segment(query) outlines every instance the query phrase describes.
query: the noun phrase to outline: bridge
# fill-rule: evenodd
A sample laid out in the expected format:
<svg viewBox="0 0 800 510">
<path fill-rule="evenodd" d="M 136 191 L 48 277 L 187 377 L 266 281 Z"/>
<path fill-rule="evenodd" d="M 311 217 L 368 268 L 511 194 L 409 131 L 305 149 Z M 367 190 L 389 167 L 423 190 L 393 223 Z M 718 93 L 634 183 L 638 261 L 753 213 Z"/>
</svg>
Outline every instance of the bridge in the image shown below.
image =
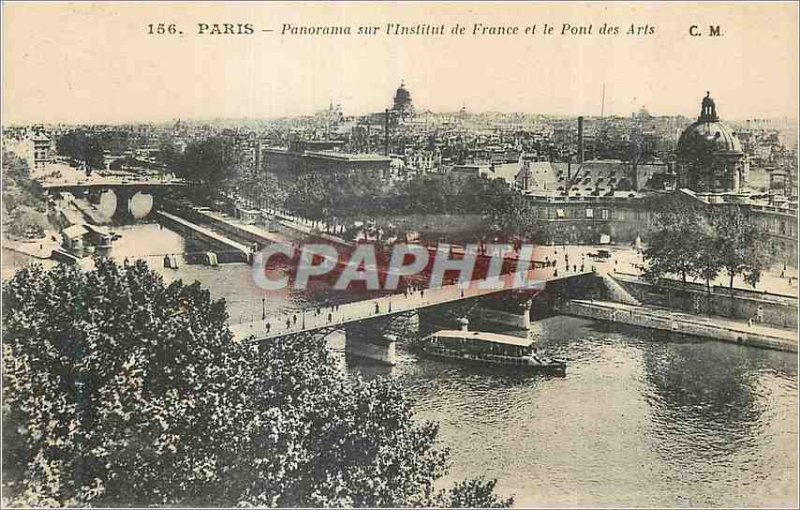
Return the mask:
<svg viewBox="0 0 800 510">
<path fill-rule="evenodd" d="M 156 211 L 155 213 L 160 223 L 167 225 L 174 230 L 181 233 L 186 237 L 199 239 L 212 246 L 220 248 L 214 251 L 215 257 L 219 263 L 232 262 L 250 262 L 252 254 L 250 247 L 244 245 L 219 234 L 210 229 L 204 227 L 193 223 L 173 214 L 163 211 Z"/>
<path fill-rule="evenodd" d="M 190 186 L 190 184 L 183 180 L 176 179 L 166 180 L 155 180 L 147 178 L 99 177 L 88 177 L 84 179 L 45 180 L 40 183 L 44 190 L 56 192 L 61 192 L 65 191 L 70 192 L 91 189 L 133 188 L 140 189 L 177 188 Z"/>
<path fill-rule="evenodd" d="M 483 298 L 497 298 L 503 309 L 486 310 L 494 321 L 526 331 L 530 325 L 530 310 L 531 300 L 548 285 L 582 279 L 595 273 L 589 271 L 567 273 L 556 277 L 550 268 L 535 268 L 525 273 L 526 283 L 515 272 L 501 275 L 495 288 L 481 288 L 480 281 L 452 284 L 436 288 L 417 290 L 316 309 L 280 315 L 271 315 L 259 321 L 252 321 L 229 325 L 236 341 L 262 341 L 300 333 L 316 333 L 325 334 L 344 329 L 347 337 L 347 349 L 350 353 L 384 363 L 394 364 L 394 339 L 384 334 L 394 319 L 432 310 L 437 307 L 462 308 L 473 308 L 483 302 Z"/>
<path fill-rule="evenodd" d="M 190 185 L 183 180 L 161 180 L 114 177 L 86 177 L 88 178 L 46 179 L 41 182 L 43 189 L 53 195 L 64 193 L 69 193 L 78 198 L 86 198 L 91 205 L 100 206 L 104 209 L 101 215 L 104 221 L 110 221 L 114 217 L 118 218 L 127 213 L 137 219 L 145 217 L 153 210 L 157 198 L 175 191 L 185 189 Z"/>
</svg>

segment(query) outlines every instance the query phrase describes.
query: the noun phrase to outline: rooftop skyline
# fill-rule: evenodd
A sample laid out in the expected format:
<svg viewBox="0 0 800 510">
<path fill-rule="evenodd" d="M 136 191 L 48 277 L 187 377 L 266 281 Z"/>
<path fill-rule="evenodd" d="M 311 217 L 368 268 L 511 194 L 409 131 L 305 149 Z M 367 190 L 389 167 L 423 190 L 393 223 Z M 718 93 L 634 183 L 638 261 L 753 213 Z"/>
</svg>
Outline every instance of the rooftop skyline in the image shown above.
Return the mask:
<svg viewBox="0 0 800 510">
<path fill-rule="evenodd" d="M 257 119 L 306 115 L 327 107 L 330 102 L 340 103 L 347 116 L 375 112 L 390 106 L 397 86 L 404 81 L 417 111 L 449 112 L 465 107 L 474 112 L 488 111 L 599 116 L 605 83 L 605 115 L 626 116 L 644 106 L 655 115 L 698 116 L 700 98 L 710 89 L 722 119 L 797 118 L 798 102 L 797 5 L 789 3 L 753 4 L 449 4 L 268 4 L 40 4 L 11 2 L 3 4 L 3 123 L 113 123 L 183 119 Z M 492 25 L 593 24 L 592 36 L 371 36 L 280 36 L 282 23 L 298 25 L 384 25 L 388 23 L 473 24 Z M 252 23 L 255 35 L 196 35 L 196 23 Z M 656 26 L 654 35 L 604 37 L 596 33 L 602 24 Z M 184 36 L 148 36 L 147 23 L 177 23 Z M 690 37 L 689 26 L 721 25 L 722 37 Z"/>
</svg>

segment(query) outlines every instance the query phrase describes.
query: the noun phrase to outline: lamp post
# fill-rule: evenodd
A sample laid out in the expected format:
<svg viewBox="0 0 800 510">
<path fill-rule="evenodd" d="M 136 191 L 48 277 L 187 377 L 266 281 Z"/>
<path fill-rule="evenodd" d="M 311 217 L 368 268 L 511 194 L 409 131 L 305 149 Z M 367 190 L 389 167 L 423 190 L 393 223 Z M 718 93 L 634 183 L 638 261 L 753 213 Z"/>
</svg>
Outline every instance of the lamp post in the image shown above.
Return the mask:
<svg viewBox="0 0 800 510">
<path fill-rule="evenodd" d="M 266 315 L 265 308 L 265 297 L 262 297 L 262 321 L 265 320 Z"/>
</svg>

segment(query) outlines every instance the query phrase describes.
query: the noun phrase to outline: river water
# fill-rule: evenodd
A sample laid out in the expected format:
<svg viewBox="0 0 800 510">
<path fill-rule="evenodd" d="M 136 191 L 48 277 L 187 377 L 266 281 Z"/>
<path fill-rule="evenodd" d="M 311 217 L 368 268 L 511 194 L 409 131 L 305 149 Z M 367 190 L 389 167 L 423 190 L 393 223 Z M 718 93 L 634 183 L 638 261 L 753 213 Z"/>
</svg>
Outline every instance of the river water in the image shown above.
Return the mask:
<svg viewBox="0 0 800 510">
<path fill-rule="evenodd" d="M 498 478 L 498 492 L 516 497 L 516 506 L 653 506 L 797 506 L 798 415 L 797 358 L 794 354 L 689 338 L 671 338 L 660 332 L 613 326 L 575 318 L 556 317 L 535 322 L 533 333 L 546 351 L 569 361 L 566 377 L 517 374 L 424 359 L 407 351 L 402 341 L 398 347 L 399 363 L 394 368 L 348 364 L 348 370 L 369 377 L 384 375 L 398 379 L 414 402 L 417 418 L 438 421 L 441 444 L 451 450 L 451 468 L 445 483 L 469 477 Z M 249 265 L 227 264 L 214 268 L 184 265 L 176 271 L 161 268 L 163 253 L 179 253 L 187 248 L 179 235 L 153 224 L 117 228 L 124 237 L 111 254 L 115 257 L 153 255 L 147 261 L 168 279 L 199 280 L 216 296 L 227 299 L 232 323 L 257 317 L 264 311 L 282 313 L 311 306 L 305 298 L 285 294 L 264 296 L 252 283 Z"/>
</svg>

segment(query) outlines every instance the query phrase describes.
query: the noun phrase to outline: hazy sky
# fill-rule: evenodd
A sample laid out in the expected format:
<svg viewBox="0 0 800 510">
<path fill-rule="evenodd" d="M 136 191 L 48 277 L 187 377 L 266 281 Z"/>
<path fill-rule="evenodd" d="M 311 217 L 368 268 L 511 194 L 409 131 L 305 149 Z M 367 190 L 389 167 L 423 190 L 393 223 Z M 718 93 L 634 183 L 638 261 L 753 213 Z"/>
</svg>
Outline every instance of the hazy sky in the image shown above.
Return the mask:
<svg viewBox="0 0 800 510">
<path fill-rule="evenodd" d="M 606 83 L 605 114 L 627 115 L 644 104 L 652 113 L 696 115 L 703 92 L 710 89 L 722 117 L 732 119 L 796 116 L 798 107 L 798 4 L 590 3 L 333 4 L 89 3 L 3 3 L 3 122 L 113 122 L 200 118 L 257 118 L 306 114 L 325 107 L 332 101 L 341 103 L 347 115 L 384 110 L 401 80 L 405 80 L 417 108 L 451 112 L 465 106 L 472 111 L 492 110 L 575 115 L 599 115 L 603 87 Z M 445 25 L 447 31 L 456 22 L 468 27 L 466 36 L 281 36 L 282 24 L 378 26 L 384 31 L 386 23 Z M 529 26 L 555 25 L 555 35 L 469 36 L 472 24 Z M 197 35 L 197 23 L 253 23 L 255 35 Z M 653 36 L 604 36 L 597 33 L 603 23 L 620 26 L 623 33 L 631 24 L 655 26 Z M 147 23 L 177 23 L 183 36 L 147 35 Z M 593 25 L 593 35 L 558 37 L 562 23 Z M 708 25 L 720 25 L 723 37 L 708 37 Z M 706 35 L 691 38 L 689 26 L 697 24 Z"/>
</svg>

